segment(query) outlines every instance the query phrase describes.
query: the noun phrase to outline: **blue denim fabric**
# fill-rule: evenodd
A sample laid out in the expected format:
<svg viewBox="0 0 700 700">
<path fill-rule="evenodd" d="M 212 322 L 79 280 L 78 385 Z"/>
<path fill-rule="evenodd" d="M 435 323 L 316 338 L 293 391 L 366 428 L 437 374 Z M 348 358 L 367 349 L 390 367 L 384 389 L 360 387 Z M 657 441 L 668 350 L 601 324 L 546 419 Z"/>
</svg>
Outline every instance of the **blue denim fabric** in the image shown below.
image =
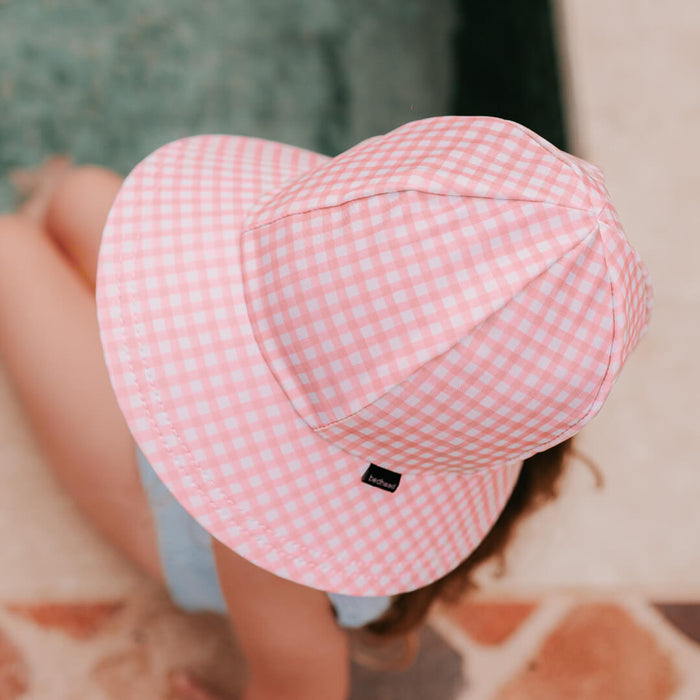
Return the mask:
<svg viewBox="0 0 700 700">
<path fill-rule="evenodd" d="M 209 534 L 184 508 L 172 495 L 156 474 L 137 444 L 136 454 L 141 478 L 154 518 L 161 562 L 171 598 L 181 608 L 188 611 L 211 611 L 226 614 L 226 605 L 221 591 Z M 336 613 L 338 625 L 345 628 L 358 628 L 380 617 L 391 605 L 391 596 L 367 597 L 328 593 L 329 599 Z"/>
</svg>

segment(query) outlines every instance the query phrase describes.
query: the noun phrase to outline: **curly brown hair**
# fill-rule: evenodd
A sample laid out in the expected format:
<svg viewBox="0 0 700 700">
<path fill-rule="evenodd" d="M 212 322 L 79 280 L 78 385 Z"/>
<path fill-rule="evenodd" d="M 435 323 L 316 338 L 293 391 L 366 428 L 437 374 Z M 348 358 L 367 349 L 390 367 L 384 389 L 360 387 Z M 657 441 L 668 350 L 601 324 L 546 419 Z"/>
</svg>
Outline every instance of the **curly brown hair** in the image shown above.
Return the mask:
<svg viewBox="0 0 700 700">
<path fill-rule="evenodd" d="M 536 454 L 524 461 L 518 480 L 506 505 L 493 527 L 475 550 L 457 567 L 440 579 L 420 589 L 394 596 L 391 606 L 381 618 L 357 630 L 349 630 L 353 658 L 362 665 L 374 668 L 404 668 L 412 664 L 417 649 L 417 630 L 425 621 L 433 603 L 437 600 L 455 604 L 466 592 L 477 587 L 472 575 L 478 565 L 493 557 L 499 557 L 503 563 L 506 548 L 522 518 L 556 497 L 568 457 L 573 451 L 571 438 L 547 450 Z"/>
</svg>

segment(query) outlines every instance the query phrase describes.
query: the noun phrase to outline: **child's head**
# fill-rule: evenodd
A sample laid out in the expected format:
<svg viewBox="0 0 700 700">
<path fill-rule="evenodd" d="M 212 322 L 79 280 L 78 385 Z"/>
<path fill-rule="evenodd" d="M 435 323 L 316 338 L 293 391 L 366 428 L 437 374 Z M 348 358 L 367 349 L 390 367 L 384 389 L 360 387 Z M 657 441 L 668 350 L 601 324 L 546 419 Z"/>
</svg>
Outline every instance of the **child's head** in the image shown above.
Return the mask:
<svg viewBox="0 0 700 700">
<path fill-rule="evenodd" d="M 457 567 L 438 580 L 420 589 L 399 595 L 393 600 L 392 605 L 382 617 L 366 626 L 367 631 L 377 636 L 392 637 L 406 634 L 423 622 L 435 600 L 439 599 L 454 604 L 467 590 L 477 587 L 473 576 L 478 565 L 497 556 L 505 566 L 505 552 L 523 518 L 559 495 L 560 482 L 572 451 L 573 437 L 563 442 L 525 460 L 513 490 L 498 518 L 488 533 L 472 553 Z"/>
<path fill-rule="evenodd" d="M 444 117 L 413 122 L 331 159 L 289 146 L 243 137 L 198 137 L 173 143 L 151 155 L 131 173 L 115 202 L 103 236 L 97 280 L 98 313 L 108 369 L 126 421 L 155 470 L 191 514 L 220 541 L 271 572 L 317 589 L 354 595 L 393 595 L 411 592 L 441 579 L 475 551 L 504 509 L 526 459 L 570 438 L 599 410 L 625 360 L 646 327 L 651 299 L 644 268 L 625 238 L 598 169 L 560 151 L 520 125 L 491 118 Z"/>
</svg>

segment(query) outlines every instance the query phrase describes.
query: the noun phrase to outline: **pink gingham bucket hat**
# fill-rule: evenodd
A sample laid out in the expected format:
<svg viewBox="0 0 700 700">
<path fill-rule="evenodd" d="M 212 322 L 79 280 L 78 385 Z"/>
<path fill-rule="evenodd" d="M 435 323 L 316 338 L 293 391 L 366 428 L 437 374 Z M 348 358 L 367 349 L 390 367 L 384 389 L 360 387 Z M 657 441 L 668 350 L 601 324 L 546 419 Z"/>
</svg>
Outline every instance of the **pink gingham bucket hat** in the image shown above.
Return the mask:
<svg viewBox="0 0 700 700">
<path fill-rule="evenodd" d="M 152 153 L 127 177 L 108 218 L 99 254 L 97 285 L 98 318 L 107 367 L 119 405 L 140 448 L 173 495 L 210 534 L 253 563 L 284 578 L 328 592 L 379 597 L 413 590 L 443 577 L 471 553 L 496 521 L 512 490 L 524 459 L 572 436 L 599 411 L 630 351 L 646 329 L 652 299 L 645 268 L 625 237 L 598 168 L 561 151 L 521 125 L 495 118 L 439 117 L 412 122 L 365 141 L 332 159 L 300 148 L 245 136 L 202 136 L 178 140 Z"/>
</svg>

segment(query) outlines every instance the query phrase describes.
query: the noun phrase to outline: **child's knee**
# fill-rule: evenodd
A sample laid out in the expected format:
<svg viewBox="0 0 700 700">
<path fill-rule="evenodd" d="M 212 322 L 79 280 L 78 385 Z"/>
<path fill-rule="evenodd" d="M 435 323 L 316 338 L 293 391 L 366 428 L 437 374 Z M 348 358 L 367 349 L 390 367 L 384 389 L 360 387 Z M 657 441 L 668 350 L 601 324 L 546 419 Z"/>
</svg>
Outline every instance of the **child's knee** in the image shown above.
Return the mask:
<svg viewBox="0 0 700 700">
<path fill-rule="evenodd" d="M 119 188 L 123 179 L 116 173 L 104 167 L 92 165 L 85 165 L 73 168 L 62 181 L 56 192 L 57 196 L 83 196 L 87 193 L 91 193 L 96 189 L 100 190 L 107 189 L 111 191 Z"/>
<path fill-rule="evenodd" d="M 0 214 L 0 250 L 4 251 L 18 243 L 21 244 L 22 240 L 28 236 L 35 235 L 40 232 L 38 225 L 29 218 L 16 214 Z"/>
<path fill-rule="evenodd" d="M 74 217 L 76 213 L 88 207 L 92 207 L 95 202 L 111 202 L 121 186 L 122 178 L 111 170 L 98 166 L 88 165 L 74 168 L 61 182 L 54 193 L 48 208 L 46 216 L 46 225 L 49 230 L 63 227 Z"/>
</svg>

